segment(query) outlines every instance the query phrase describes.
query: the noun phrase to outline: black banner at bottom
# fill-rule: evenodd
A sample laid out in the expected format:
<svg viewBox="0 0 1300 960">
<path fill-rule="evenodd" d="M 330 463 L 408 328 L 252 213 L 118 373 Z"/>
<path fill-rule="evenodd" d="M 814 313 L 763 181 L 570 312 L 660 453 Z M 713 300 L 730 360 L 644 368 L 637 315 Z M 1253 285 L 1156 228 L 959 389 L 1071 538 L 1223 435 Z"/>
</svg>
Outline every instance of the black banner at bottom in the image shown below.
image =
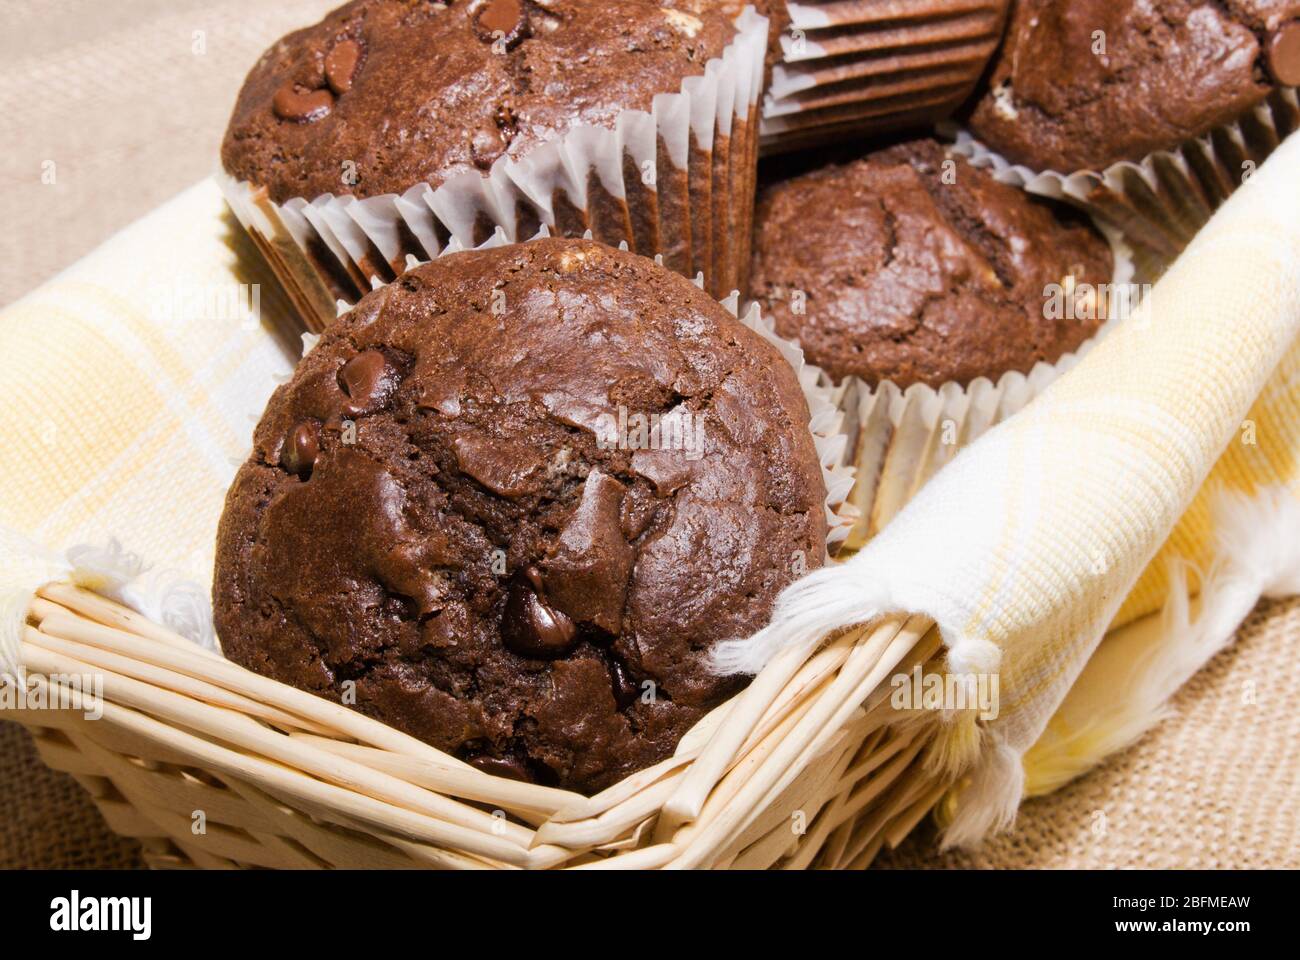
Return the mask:
<svg viewBox="0 0 1300 960">
<path fill-rule="evenodd" d="M 767 939 L 780 926 L 815 943 L 826 937 L 860 937 L 874 949 L 896 942 L 917 949 L 930 940 L 940 948 L 953 937 L 1003 944 L 1009 935 L 1022 943 L 1163 942 L 1181 948 L 1194 939 L 1225 948 L 1258 933 L 1278 935 L 1294 924 L 1290 912 L 1295 876 L 1284 872 L 1084 872 L 643 873 L 571 872 L 563 875 L 516 872 L 453 873 L 271 872 L 1 873 L 7 947 L 43 939 L 124 945 L 151 943 L 210 946 L 365 948 L 415 937 L 454 937 L 458 945 L 486 934 L 490 942 L 600 936 L 589 944 L 669 945 L 688 931 L 693 946 L 713 939 L 731 949 L 751 937 Z"/>
</svg>

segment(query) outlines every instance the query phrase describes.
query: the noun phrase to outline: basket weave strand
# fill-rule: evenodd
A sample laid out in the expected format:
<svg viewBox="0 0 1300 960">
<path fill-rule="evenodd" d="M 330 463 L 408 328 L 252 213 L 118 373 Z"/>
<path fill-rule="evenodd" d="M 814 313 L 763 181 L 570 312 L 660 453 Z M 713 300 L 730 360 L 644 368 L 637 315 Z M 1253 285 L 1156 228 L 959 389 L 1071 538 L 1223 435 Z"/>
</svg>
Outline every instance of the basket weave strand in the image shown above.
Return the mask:
<svg viewBox="0 0 1300 960">
<path fill-rule="evenodd" d="M 939 657 L 941 644 L 932 624 L 920 618 L 895 618 L 847 631 L 810 652 L 786 651 L 742 693 L 713 711 L 685 736 L 674 756 L 592 796 L 494 777 L 352 710 L 244 670 L 116 603 L 70 584 L 48 584 L 31 604 L 21 651 L 29 685 L 55 703 L 76 675 L 102 679 L 102 717 L 62 708 L 5 711 L 31 729 L 44 762 L 71 774 L 86 788 L 115 832 L 140 839 L 152 867 L 395 868 L 829 868 L 866 866 L 883 845 L 896 846 L 935 805 L 950 784 L 937 781 L 921 762 L 933 728 L 890 708 L 887 678 Z"/>
</svg>

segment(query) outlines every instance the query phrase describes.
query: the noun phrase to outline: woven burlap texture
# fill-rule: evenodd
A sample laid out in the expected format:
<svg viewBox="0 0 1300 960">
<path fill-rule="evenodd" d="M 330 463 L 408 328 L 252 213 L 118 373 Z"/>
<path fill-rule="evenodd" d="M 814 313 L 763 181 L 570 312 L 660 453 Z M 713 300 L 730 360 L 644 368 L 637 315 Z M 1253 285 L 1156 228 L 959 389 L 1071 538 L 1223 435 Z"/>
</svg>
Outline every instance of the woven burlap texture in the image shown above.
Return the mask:
<svg viewBox="0 0 1300 960">
<path fill-rule="evenodd" d="M 271 40 L 336 5 L 334 0 L 298 0 L 291 4 L 268 4 L 261 0 L 143 0 L 108 4 L 93 0 L 10 0 L 0 47 L 0 164 L 10 230 L 0 242 L 0 304 L 7 304 L 105 240 L 111 233 L 211 171 L 228 114 L 242 75 Z M 925 832 L 879 862 L 896 867 L 1300 866 L 1300 791 L 1296 773 L 1300 723 L 1290 656 L 1300 638 L 1300 601 L 1262 605 L 1231 648 L 1217 658 L 1176 698 L 1173 716 L 1134 747 L 1057 794 L 1027 803 L 1013 832 L 973 852 L 936 856 Z M 0 722 L 0 867 L 117 867 L 141 865 L 135 845 L 112 835 L 76 782 L 41 765 L 21 727 Z M 52 160 L 55 182 L 42 182 Z M 1252 684 L 1255 703 L 1242 702 Z"/>
<path fill-rule="evenodd" d="M 0 723 L 0 802 L 4 812 L 0 835 L 0 869 L 26 868 L 115 869 L 143 867 L 138 843 L 110 832 L 86 791 L 71 777 L 43 766 L 25 729 L 8 721 Z"/>
</svg>

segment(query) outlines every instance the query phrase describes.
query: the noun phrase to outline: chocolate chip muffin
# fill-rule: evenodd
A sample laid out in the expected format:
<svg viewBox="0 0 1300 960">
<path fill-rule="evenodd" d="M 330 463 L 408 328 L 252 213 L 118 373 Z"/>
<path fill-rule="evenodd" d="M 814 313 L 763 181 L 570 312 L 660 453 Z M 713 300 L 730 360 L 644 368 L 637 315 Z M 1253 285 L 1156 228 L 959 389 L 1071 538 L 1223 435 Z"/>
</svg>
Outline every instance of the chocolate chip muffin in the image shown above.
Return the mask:
<svg viewBox="0 0 1300 960">
<path fill-rule="evenodd" d="M 697 2 L 687 9 L 661 5 L 657 0 L 469 0 L 448 4 L 423 0 L 352 0 L 315 25 L 291 34 L 272 47 L 252 69 L 239 96 L 222 146 L 223 184 L 232 206 L 280 278 L 309 329 L 322 329 L 333 317 L 337 299 L 350 303 L 405 271 L 409 257 L 426 262 L 456 240 L 463 247 L 481 246 L 499 229 L 510 240 L 527 241 L 545 224 L 552 235 L 585 236 L 652 257 L 690 278 L 703 272 L 706 288 L 720 298 L 741 285 L 749 250 L 732 238 L 749 236 L 757 155 L 757 104 L 765 21 L 730 4 Z"/>
<path fill-rule="evenodd" d="M 360 198 L 402 192 L 421 182 L 436 187 L 461 171 L 486 171 L 503 154 L 519 156 L 575 125 L 611 126 L 623 109 L 651 111 L 654 95 L 679 89 L 683 78 L 700 74 L 736 34 L 727 16 L 702 5 L 691 14 L 666 11 L 651 0 L 476 0 L 446 4 L 421 0 L 352 0 L 315 25 L 288 35 L 261 57 L 242 88 L 221 150 L 225 169 L 238 178 L 265 186 L 275 202 L 345 192 Z M 355 164 L 354 182 L 342 180 L 344 161 Z"/>
<path fill-rule="evenodd" d="M 989 88 L 975 106 L 968 126 L 990 148 L 1035 170 L 1101 170 L 1120 160 L 1137 161 L 1154 151 L 1169 149 L 1233 120 L 1261 103 L 1276 87 L 1300 85 L 1300 0 L 1016 0 L 1009 29 L 991 72 Z"/>
<path fill-rule="evenodd" d="M 683 733 L 742 683 L 710 673 L 705 660 L 715 642 L 748 635 L 765 623 L 777 592 L 825 556 L 825 490 L 797 377 L 775 349 L 691 283 L 643 258 L 587 241 L 551 239 L 444 256 L 373 293 L 335 323 L 272 398 L 255 434 L 255 450 L 231 487 L 220 526 L 213 596 L 216 625 L 227 657 L 258 672 L 348 704 L 491 773 L 591 792 L 670 755 Z"/>
<path fill-rule="evenodd" d="M 853 375 L 873 386 L 885 380 L 897 385 L 961 383 L 983 376 L 995 380 L 1008 371 L 1028 372 L 1038 361 L 1054 362 L 1092 336 L 1102 319 L 1048 319 L 1044 301 L 1049 285 L 1068 283 L 1068 277 L 1096 285 L 1110 282 L 1114 262 L 1106 242 L 1081 216 L 1000 183 L 931 139 L 894 145 L 841 165 L 827 166 L 766 186 L 756 210 L 752 295 L 774 317 L 778 334 L 800 341 L 808 358 L 838 380 Z"/>
</svg>

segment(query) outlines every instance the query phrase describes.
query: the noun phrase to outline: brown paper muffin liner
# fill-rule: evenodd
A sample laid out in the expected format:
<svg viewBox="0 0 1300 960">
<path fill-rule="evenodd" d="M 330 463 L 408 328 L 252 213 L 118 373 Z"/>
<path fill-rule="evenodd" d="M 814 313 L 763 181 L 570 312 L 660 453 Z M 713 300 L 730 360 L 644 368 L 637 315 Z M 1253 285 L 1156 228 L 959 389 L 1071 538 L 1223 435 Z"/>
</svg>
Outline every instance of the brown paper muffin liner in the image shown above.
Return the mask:
<svg viewBox="0 0 1300 960">
<path fill-rule="evenodd" d="M 951 114 L 972 91 L 1001 38 L 1010 0 L 806 0 L 786 3 L 791 25 L 780 38 L 783 60 L 775 66 L 763 107 L 761 142 L 764 152 L 779 152 L 844 138 L 867 130 L 880 131 L 933 123 Z"/>
<path fill-rule="evenodd" d="M 1170 150 L 1152 153 L 1139 162 L 1120 161 L 1101 172 L 1084 170 L 1067 174 L 1051 171 L 1038 172 L 1010 162 L 967 133 L 948 126 L 943 131 L 956 139 L 954 149 L 977 166 L 992 167 L 1000 180 L 1017 185 L 1030 192 L 1071 203 L 1117 228 L 1131 245 L 1142 274 L 1154 277 L 1170 263 L 1221 205 L 1288 135 L 1300 127 L 1300 104 L 1295 87 L 1276 88 L 1265 101 L 1235 120 Z"/>
<path fill-rule="evenodd" d="M 854 486 L 855 469 L 846 456 L 850 436 L 845 427 L 847 414 L 841 401 L 846 388 L 834 384 L 820 368 L 806 362 L 801 347 L 777 335 L 772 320 L 763 316 L 758 304 L 751 304 L 741 314 L 739 292 L 733 290 L 721 303 L 731 314 L 774 346 L 795 372 L 810 411 L 809 424 L 826 488 L 827 550 L 829 555 L 845 542 L 860 519 L 859 511 L 850 501 L 850 493 Z M 492 235 L 472 249 L 488 249 L 512 242 L 500 227 Z M 319 330 L 301 334 L 304 355 L 315 347 L 320 338 Z M 434 257 L 465 250 L 455 238 Z M 347 312 L 354 305 L 340 299 L 331 314 L 331 319 Z M 552 236 L 550 228 L 543 224 L 530 240 Z M 704 280 L 701 272 L 692 281 L 703 289 Z M 413 255 L 403 269 L 418 265 Z M 653 259 L 661 266 L 665 265 L 662 254 Z M 629 249 L 624 240 L 618 244 L 620 249 Z M 592 240 L 591 231 L 586 231 L 585 237 Z"/>
<path fill-rule="evenodd" d="M 462 249 L 482 244 L 500 230 L 509 241 L 532 237 L 543 224 L 555 235 L 579 237 L 588 231 L 599 241 L 663 259 L 664 264 L 686 276 L 704 275 L 705 289 L 719 298 L 743 286 L 747 272 L 756 174 L 759 103 L 768 26 L 768 21 L 747 6 L 735 22 L 737 34 L 720 56 L 708 61 L 702 75 L 685 78 L 679 91 L 656 95 L 651 112 L 624 110 L 611 128 L 578 125 L 518 158 L 500 157 L 485 176 L 471 171 L 451 177 L 436 189 L 417 183 L 402 193 L 362 199 L 343 194 L 273 203 L 264 187 L 217 174 L 230 207 L 278 276 L 308 330 L 319 331 L 335 317 L 337 300 L 353 304 L 368 291 L 391 281 L 408 267 L 408 257 L 424 263 L 455 243 Z"/>
<path fill-rule="evenodd" d="M 1110 317 L 1091 338 L 1053 363 L 1038 362 L 1028 373 L 1008 372 L 995 381 L 981 377 L 964 386 L 953 381 L 936 388 L 917 383 L 904 389 L 886 380 L 873 388 L 857 377 L 849 377 L 839 385 L 839 403 L 847 438 L 846 461 L 855 468 L 855 483 L 847 502 L 857 516 L 844 544 L 851 549 L 859 548 L 879 532 L 940 468 L 982 434 L 1020 410 L 1077 363 L 1107 331 L 1138 304 L 1132 294 L 1135 269 L 1130 249 L 1113 229 L 1101 227 L 1111 244 L 1115 261 L 1104 315 Z"/>
</svg>

